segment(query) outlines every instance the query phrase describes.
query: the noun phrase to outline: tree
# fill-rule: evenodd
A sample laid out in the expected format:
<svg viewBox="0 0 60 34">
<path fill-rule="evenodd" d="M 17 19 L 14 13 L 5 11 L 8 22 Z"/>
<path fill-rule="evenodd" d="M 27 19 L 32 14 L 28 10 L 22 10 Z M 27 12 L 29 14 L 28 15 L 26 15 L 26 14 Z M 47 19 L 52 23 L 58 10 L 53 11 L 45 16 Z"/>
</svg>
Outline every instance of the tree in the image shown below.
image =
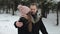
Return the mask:
<svg viewBox="0 0 60 34">
<path fill-rule="evenodd" d="M 56 10 L 57 16 L 57 24 L 56 24 L 58 27 L 59 23 L 59 16 L 58 11 L 60 11 L 60 2 L 58 2 L 57 7 L 57 12 Z"/>
</svg>

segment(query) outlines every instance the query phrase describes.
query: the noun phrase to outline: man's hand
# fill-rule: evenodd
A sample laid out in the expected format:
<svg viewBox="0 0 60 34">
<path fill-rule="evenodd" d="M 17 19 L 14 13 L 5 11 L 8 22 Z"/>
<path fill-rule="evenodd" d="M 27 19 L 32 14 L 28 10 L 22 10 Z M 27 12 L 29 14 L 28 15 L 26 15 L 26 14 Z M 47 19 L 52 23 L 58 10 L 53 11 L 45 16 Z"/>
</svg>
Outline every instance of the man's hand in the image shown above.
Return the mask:
<svg viewBox="0 0 60 34">
<path fill-rule="evenodd" d="M 22 22 L 18 22 L 17 20 L 16 25 L 18 27 L 22 27 L 23 25 L 23 23 Z"/>
</svg>

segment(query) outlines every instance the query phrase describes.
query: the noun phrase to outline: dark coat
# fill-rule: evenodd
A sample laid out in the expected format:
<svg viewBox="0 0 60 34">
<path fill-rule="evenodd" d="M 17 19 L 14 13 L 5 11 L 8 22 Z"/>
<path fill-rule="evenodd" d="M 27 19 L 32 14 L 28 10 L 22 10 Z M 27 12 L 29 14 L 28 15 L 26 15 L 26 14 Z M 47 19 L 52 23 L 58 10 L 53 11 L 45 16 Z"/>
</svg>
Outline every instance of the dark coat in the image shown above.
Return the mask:
<svg viewBox="0 0 60 34">
<path fill-rule="evenodd" d="M 18 34 L 39 34 L 39 30 L 41 30 L 42 34 L 48 34 L 44 25 L 41 19 L 36 23 L 34 25 L 32 22 L 32 32 L 29 32 L 27 27 L 28 25 L 28 20 L 23 17 L 21 17 L 19 21 L 19 22 L 23 22 L 24 26 L 23 24 L 23 27 L 19 28 L 19 27 L 16 26 L 16 21 L 14 24 L 16 28 L 18 28 Z"/>
</svg>

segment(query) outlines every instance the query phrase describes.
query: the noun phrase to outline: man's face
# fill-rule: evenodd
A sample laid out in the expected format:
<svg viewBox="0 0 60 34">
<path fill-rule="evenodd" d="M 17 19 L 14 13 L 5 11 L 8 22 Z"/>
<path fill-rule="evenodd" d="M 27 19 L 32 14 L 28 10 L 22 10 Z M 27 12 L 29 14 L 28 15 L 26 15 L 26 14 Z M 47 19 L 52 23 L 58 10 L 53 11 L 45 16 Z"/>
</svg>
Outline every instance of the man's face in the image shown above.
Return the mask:
<svg viewBox="0 0 60 34">
<path fill-rule="evenodd" d="M 37 9 L 36 5 L 31 5 L 30 7 L 31 11 L 33 14 L 36 13 Z"/>
</svg>

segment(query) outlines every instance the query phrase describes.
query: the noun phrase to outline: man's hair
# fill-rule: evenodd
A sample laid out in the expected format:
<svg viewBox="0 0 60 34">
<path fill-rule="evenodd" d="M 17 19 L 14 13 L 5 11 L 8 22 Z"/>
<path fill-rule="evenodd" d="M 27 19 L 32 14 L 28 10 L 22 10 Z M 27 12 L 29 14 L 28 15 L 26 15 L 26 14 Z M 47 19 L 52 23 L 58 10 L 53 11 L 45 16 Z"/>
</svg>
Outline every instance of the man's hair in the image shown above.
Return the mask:
<svg viewBox="0 0 60 34">
<path fill-rule="evenodd" d="M 35 3 L 31 3 L 29 7 L 32 5 L 32 6 L 36 6 L 38 8 L 37 4 Z"/>
</svg>

